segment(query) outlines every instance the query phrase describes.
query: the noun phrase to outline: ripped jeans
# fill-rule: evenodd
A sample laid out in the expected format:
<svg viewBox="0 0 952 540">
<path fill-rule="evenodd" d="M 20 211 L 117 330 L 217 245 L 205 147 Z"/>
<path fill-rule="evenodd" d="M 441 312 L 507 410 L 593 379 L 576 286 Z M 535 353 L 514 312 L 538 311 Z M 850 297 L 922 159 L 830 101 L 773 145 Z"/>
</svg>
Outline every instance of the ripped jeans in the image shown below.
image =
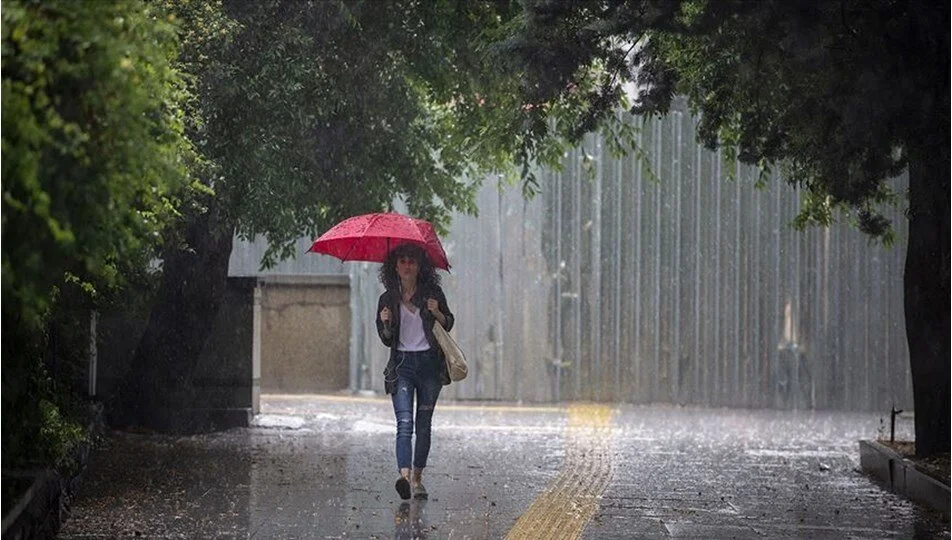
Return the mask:
<svg viewBox="0 0 952 540">
<path fill-rule="evenodd" d="M 412 465 L 416 468 L 426 467 L 431 441 L 431 422 L 436 403 L 442 387 L 439 376 L 439 357 L 434 350 L 417 352 L 397 351 L 396 390 L 391 396 L 397 424 L 396 443 L 396 453 L 398 469 L 411 468 L 411 452 L 413 457 Z M 410 444 L 415 427 L 416 433 L 416 441 L 415 448 Z M 416 412 L 414 420 L 414 398 L 416 398 Z"/>
</svg>

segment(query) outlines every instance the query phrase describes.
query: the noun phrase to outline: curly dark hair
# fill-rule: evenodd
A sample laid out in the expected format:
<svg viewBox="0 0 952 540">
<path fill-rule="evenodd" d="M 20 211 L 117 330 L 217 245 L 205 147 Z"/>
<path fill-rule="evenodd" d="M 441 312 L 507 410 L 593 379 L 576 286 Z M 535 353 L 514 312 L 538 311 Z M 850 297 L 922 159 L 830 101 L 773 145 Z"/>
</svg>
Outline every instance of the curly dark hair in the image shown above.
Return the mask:
<svg viewBox="0 0 952 540">
<path fill-rule="evenodd" d="M 400 280 L 396 270 L 397 259 L 408 256 L 417 260 L 419 267 L 419 272 L 417 280 L 418 289 L 427 286 L 441 286 L 441 278 L 427 256 L 423 248 L 414 244 L 402 244 L 391 250 L 379 273 L 379 279 L 387 290 L 398 290 L 400 286 Z"/>
</svg>

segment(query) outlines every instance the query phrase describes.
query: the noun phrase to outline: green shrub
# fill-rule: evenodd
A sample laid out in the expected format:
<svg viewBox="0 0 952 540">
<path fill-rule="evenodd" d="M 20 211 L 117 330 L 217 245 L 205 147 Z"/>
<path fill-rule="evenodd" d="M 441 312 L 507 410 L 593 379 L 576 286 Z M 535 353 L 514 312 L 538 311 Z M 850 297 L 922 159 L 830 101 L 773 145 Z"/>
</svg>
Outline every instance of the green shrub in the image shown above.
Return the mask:
<svg viewBox="0 0 952 540">
<path fill-rule="evenodd" d="M 184 105 L 188 97 L 182 77 L 174 66 L 179 50 L 173 19 L 156 5 L 145 1 L 4 0 L 2 14 L 2 427 L 4 468 L 69 467 L 71 448 L 84 437 L 87 404 L 83 398 L 82 383 L 88 346 L 89 311 L 108 304 L 128 281 L 144 275 L 160 244 L 165 225 L 176 216 L 179 197 L 188 189 L 188 167 L 195 156 L 184 133 Z"/>
</svg>

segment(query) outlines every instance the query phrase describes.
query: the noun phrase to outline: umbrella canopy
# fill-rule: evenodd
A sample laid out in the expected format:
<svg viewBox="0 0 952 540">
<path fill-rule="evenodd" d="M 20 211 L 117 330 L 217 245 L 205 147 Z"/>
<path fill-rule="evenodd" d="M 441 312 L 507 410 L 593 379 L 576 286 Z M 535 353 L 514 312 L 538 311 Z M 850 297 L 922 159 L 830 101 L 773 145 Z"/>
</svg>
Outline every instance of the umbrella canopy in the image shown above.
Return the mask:
<svg viewBox="0 0 952 540">
<path fill-rule="evenodd" d="M 339 223 L 323 234 L 313 243 L 308 252 L 331 255 L 343 261 L 355 261 L 384 262 L 390 251 L 399 245 L 407 243 L 416 244 L 424 249 L 432 266 L 449 271 L 450 266 L 446 254 L 432 225 L 427 221 L 396 213 L 375 213 L 351 217 Z"/>
</svg>

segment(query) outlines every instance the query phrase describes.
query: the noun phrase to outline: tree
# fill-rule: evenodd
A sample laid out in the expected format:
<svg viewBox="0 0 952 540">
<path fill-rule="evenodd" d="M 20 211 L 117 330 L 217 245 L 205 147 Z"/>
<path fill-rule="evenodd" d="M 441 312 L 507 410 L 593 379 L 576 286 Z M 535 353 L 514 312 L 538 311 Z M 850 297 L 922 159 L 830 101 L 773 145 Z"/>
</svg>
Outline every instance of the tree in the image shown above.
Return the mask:
<svg viewBox="0 0 952 540">
<path fill-rule="evenodd" d="M 920 456 L 949 451 L 949 145 L 949 5 L 922 0 L 899 2 L 891 0 L 824 2 L 801 0 L 725 1 L 681 0 L 603 1 L 543 0 L 528 2 L 522 22 L 502 46 L 524 75 L 523 94 L 541 118 L 550 115 L 557 104 L 583 98 L 573 122 L 552 128 L 572 137 L 613 120 L 613 110 L 622 105 L 634 113 L 665 114 L 675 94 L 685 95 L 699 117 L 698 137 L 709 148 L 723 146 L 731 157 L 767 168 L 780 164 L 788 181 L 806 189 L 807 201 L 797 222 L 828 224 L 839 209 L 854 214 L 862 231 L 890 240 L 890 223 L 876 211 L 879 204 L 895 199 L 886 181 L 907 169 L 909 236 L 904 281 L 906 323 L 915 403 L 916 450 Z M 637 99 L 629 104 L 624 89 L 629 83 L 637 87 Z"/>
<path fill-rule="evenodd" d="M 196 97 L 187 110 L 188 136 L 204 159 L 194 173 L 205 190 L 187 203 L 177 227 L 167 234 L 162 256 L 162 285 L 137 351 L 126 395 L 130 422 L 160 425 L 162 411 L 188 404 L 168 402 L 171 387 L 179 397 L 191 391 L 190 366 L 194 366 L 223 299 L 233 236 L 267 236 L 271 247 L 263 264 L 291 254 L 292 243 L 304 233 L 313 236 L 346 216 L 389 208 L 396 196 L 405 198 L 412 213 L 444 224 L 452 211 L 474 212 L 475 180 L 486 170 L 506 170 L 513 159 L 514 138 L 521 133 L 509 120 L 519 106 L 514 78 L 495 71 L 482 47 L 502 37 L 504 26 L 518 11 L 507 3 L 433 1 L 356 2 L 352 1 L 204 2 L 168 0 L 163 4 L 179 23 L 183 49 L 178 66 L 190 76 L 190 92 Z"/>
<path fill-rule="evenodd" d="M 170 63 L 177 53 L 176 36 L 165 16 L 139 1 L 115 3 L 58 1 L 41 2 L 4 1 L 2 36 L 2 181 L 3 407 L 4 461 L 14 467 L 60 444 L 46 439 L 59 430 L 62 415 L 55 405 L 58 399 L 42 363 L 50 323 L 61 313 L 64 295 L 78 296 L 86 309 L 93 309 L 110 296 L 133 270 L 143 269 L 154 254 L 155 239 L 174 212 L 175 200 L 186 186 L 186 161 L 191 154 L 178 110 L 185 97 L 182 81 Z"/>
</svg>

